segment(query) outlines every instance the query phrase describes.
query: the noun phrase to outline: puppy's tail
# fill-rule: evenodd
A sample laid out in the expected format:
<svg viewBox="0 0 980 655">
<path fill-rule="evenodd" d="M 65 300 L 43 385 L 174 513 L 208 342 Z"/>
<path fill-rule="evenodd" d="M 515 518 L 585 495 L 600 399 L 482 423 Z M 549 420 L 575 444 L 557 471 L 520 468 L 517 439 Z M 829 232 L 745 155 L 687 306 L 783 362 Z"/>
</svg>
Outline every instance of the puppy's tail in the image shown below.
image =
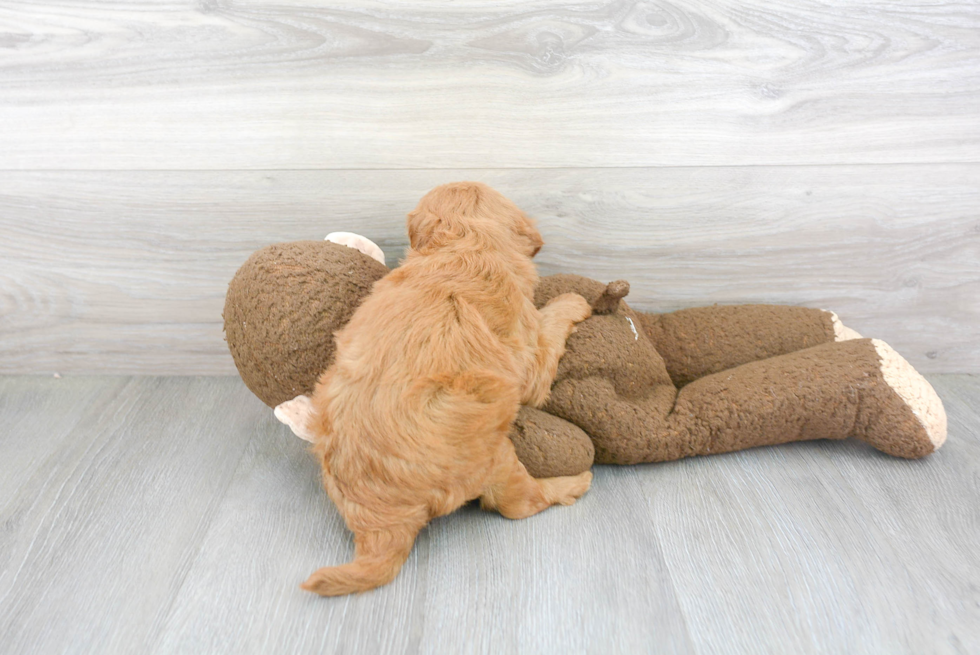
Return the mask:
<svg viewBox="0 0 980 655">
<path fill-rule="evenodd" d="M 304 589 L 325 596 L 335 596 L 364 591 L 386 584 L 395 578 L 408 556 L 419 530 L 403 527 L 394 530 L 374 531 L 356 534 L 355 539 L 356 554 L 353 561 L 343 565 L 318 569 L 300 586 Z"/>
<path fill-rule="evenodd" d="M 478 370 L 463 373 L 429 377 L 419 380 L 410 391 L 413 407 L 422 408 L 421 415 L 415 417 L 416 429 L 438 434 L 451 443 L 457 441 L 464 446 L 490 432 L 506 432 L 519 407 L 519 395 L 513 384 L 491 372 Z M 349 513 L 342 509 L 348 524 L 355 531 L 355 559 L 351 562 L 340 566 L 320 568 L 300 587 L 323 596 L 335 596 L 364 591 L 383 585 L 394 579 L 407 559 L 419 531 L 433 514 L 434 507 L 427 505 L 415 508 L 407 507 L 394 518 L 395 508 L 388 507 L 385 516 L 372 525 L 392 525 L 385 529 L 360 530 L 351 524 Z M 447 513 L 459 505 L 452 503 L 435 508 L 437 514 Z"/>
</svg>

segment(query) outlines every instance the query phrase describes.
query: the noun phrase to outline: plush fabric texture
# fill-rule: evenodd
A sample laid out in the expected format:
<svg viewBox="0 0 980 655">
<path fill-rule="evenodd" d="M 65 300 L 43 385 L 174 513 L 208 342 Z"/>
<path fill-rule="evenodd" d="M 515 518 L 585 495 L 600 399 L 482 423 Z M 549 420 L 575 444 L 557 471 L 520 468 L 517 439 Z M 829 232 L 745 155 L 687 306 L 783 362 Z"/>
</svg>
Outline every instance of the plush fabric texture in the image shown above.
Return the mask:
<svg viewBox="0 0 980 655">
<path fill-rule="evenodd" d="M 546 410 L 581 427 L 592 437 L 596 450 L 595 463 L 628 464 L 674 460 L 680 458 L 804 440 L 858 438 L 891 455 L 917 459 L 935 450 L 921 422 L 882 377 L 879 357 L 869 338 L 838 343 L 832 342 L 801 351 L 751 363 L 699 379 L 677 391 L 670 385 L 661 385 L 642 396 L 627 398 L 618 393 L 613 382 L 603 377 L 565 377 L 557 381 Z"/>
<path fill-rule="evenodd" d="M 582 428 L 593 439 L 596 463 L 619 464 L 666 461 L 685 457 L 820 438 L 837 439 L 856 437 L 889 454 L 902 457 L 923 457 L 935 448 L 919 418 L 883 377 L 880 358 L 870 339 L 836 342 L 831 313 L 807 308 L 751 305 L 703 308 L 660 315 L 636 313 L 621 299 L 613 313 L 594 316 L 579 324 L 568 340 L 545 411 Z M 605 290 L 602 284 L 573 274 L 542 279 L 535 301 L 542 304 L 561 293 L 576 292 L 597 303 Z M 927 382 L 918 375 L 915 382 L 935 397 Z M 677 391 L 676 381 L 688 382 Z"/>
<path fill-rule="evenodd" d="M 641 314 L 643 328 L 653 345 L 664 358 L 674 384 L 681 387 L 699 378 L 746 363 L 793 352 L 834 340 L 833 313 L 811 308 L 749 304 L 745 305 L 700 307 L 663 314 Z"/>
<path fill-rule="evenodd" d="M 374 283 L 389 272 L 384 265 L 350 247 L 326 241 L 301 241 L 268 246 L 256 252 L 242 265 L 229 285 L 223 315 L 226 340 L 241 377 L 250 390 L 270 407 L 312 391 L 318 377 L 333 360 L 335 348 L 333 334 L 347 323 L 362 299 L 368 295 Z"/>
<path fill-rule="evenodd" d="M 536 478 L 575 475 L 595 463 L 634 464 L 812 439 L 857 437 L 890 455 L 913 458 L 930 454 L 945 438 L 945 412 L 932 387 L 892 350 L 905 380 L 901 396 L 884 378 L 881 355 L 870 338 L 836 342 L 832 313 L 810 308 L 758 305 L 713 306 L 662 314 L 637 313 L 623 300 L 630 288 L 624 280 L 605 284 L 578 275 L 560 274 L 541 278 L 535 292 L 535 304 L 541 308 L 552 298 L 570 291 L 584 296 L 593 309 L 593 316 L 578 324 L 567 342 L 551 394 L 542 411 L 522 407 L 511 434 L 519 459 Z M 225 328 L 229 346 L 246 385 L 271 407 L 311 391 L 319 375 L 333 361 L 333 336 L 388 269 L 356 250 L 327 242 L 299 242 L 263 248 L 244 264 L 230 285 L 225 310 Z M 922 398 L 918 411 L 906 398 Z"/>
<path fill-rule="evenodd" d="M 543 478 L 573 475 L 589 469 L 593 463 L 595 451 L 592 441 L 586 433 L 573 424 L 540 410 L 526 406 L 522 406 L 513 425 L 510 436 L 515 448 L 518 458 L 533 477 Z"/>
</svg>

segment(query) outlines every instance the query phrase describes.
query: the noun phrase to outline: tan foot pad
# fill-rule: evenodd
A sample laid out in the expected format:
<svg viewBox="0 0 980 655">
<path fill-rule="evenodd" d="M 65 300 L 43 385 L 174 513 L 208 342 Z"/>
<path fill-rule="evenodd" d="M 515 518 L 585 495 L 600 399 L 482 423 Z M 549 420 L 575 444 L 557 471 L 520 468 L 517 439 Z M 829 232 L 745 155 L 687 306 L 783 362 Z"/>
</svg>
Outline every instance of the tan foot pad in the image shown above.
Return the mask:
<svg viewBox="0 0 980 655">
<path fill-rule="evenodd" d="M 834 340 L 838 342 L 843 341 L 863 338 L 859 333 L 852 329 L 843 325 L 836 313 L 825 309 L 830 314 L 834 332 L 835 338 Z"/>
<path fill-rule="evenodd" d="M 936 450 L 945 442 L 947 434 L 947 418 L 942 402 L 931 385 L 900 355 L 886 343 L 873 338 L 872 342 L 881 360 L 881 372 L 885 381 L 905 402 L 922 425 Z"/>
</svg>

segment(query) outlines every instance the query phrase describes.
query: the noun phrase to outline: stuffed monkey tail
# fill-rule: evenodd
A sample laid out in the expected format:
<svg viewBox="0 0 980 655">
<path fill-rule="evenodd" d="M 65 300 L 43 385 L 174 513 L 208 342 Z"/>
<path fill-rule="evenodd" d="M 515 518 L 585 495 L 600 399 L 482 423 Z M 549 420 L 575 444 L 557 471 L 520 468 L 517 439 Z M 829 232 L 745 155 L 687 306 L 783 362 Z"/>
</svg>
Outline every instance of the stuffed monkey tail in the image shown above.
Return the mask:
<svg viewBox="0 0 980 655">
<path fill-rule="evenodd" d="M 599 298 L 592 303 L 593 314 L 609 314 L 614 312 L 619 308 L 620 300 L 628 295 L 630 288 L 629 282 L 623 280 L 618 280 L 609 283 Z"/>
</svg>

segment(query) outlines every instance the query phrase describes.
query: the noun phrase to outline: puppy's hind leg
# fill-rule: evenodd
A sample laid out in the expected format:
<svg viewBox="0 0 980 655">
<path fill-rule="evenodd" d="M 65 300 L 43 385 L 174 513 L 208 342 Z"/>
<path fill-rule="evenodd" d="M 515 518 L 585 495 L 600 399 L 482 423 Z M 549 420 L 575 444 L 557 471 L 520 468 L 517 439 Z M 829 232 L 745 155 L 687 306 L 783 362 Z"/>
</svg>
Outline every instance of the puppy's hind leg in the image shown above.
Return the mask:
<svg viewBox="0 0 980 655">
<path fill-rule="evenodd" d="M 420 528 L 408 526 L 401 526 L 392 529 L 355 532 L 355 560 L 343 565 L 321 568 L 314 572 L 300 587 L 323 596 L 335 596 L 364 591 L 386 584 L 395 578 L 408 557 Z"/>
<path fill-rule="evenodd" d="M 532 477 L 518 459 L 511 443 L 508 438 L 502 446 L 503 455 L 491 475 L 490 481 L 481 497 L 481 505 L 483 509 L 495 509 L 506 518 L 515 519 L 527 518 L 555 504 L 571 505 L 589 489 L 592 478 L 592 471 L 586 471 L 578 475 L 537 479 Z"/>
</svg>

